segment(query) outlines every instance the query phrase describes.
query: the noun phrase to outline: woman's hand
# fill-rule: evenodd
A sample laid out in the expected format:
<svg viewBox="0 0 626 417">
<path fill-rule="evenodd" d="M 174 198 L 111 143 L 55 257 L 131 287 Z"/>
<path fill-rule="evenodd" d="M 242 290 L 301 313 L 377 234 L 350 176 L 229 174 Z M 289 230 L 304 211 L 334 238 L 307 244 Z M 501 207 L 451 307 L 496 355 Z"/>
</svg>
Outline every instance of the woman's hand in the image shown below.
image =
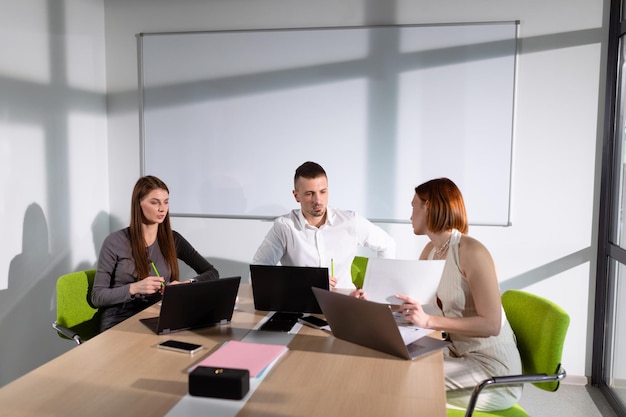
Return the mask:
<svg viewBox="0 0 626 417">
<path fill-rule="evenodd" d="M 129 289 L 130 295 L 133 296 L 137 294 L 142 294 L 147 295 L 156 293 L 161 291 L 163 286 L 165 285 L 163 277 L 149 276 L 145 278 L 136 282 L 130 284 Z"/>
<path fill-rule="evenodd" d="M 357 289 L 353 291 L 349 294 L 349 295 L 356 298 L 362 299 L 366 299 L 366 297 L 365 292 L 361 289 Z"/>
<path fill-rule="evenodd" d="M 423 328 L 429 328 L 429 322 L 430 316 L 425 313 L 421 305 L 416 301 L 410 297 L 403 295 L 396 295 L 397 298 L 403 301 L 403 303 L 400 308 L 400 310 L 406 319 L 410 321 L 417 326 Z"/>
</svg>

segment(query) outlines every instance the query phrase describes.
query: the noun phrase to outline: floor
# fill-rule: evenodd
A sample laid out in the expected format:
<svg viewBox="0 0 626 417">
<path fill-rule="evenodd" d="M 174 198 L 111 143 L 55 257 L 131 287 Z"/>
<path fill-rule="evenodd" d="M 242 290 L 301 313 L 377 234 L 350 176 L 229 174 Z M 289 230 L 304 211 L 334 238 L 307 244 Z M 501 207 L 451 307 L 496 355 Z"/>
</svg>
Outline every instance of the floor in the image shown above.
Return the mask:
<svg viewBox="0 0 626 417">
<path fill-rule="evenodd" d="M 557 392 L 547 392 L 537 388 L 529 384 L 525 385 L 523 396 L 519 404 L 533 417 L 558 417 L 562 416 L 573 417 L 618 417 L 606 400 L 598 388 L 590 385 L 576 385 L 563 383 Z"/>
</svg>

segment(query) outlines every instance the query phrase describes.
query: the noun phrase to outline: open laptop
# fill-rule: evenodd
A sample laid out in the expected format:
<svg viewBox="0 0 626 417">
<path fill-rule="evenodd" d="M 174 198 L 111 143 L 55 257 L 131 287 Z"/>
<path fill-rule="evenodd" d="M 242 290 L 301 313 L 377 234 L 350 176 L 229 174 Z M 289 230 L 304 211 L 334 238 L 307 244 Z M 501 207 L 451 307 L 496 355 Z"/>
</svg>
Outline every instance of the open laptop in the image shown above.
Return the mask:
<svg viewBox="0 0 626 417">
<path fill-rule="evenodd" d="M 289 331 L 297 321 L 305 313 L 321 313 L 322 311 L 311 289 L 313 287 L 329 290 L 329 275 L 328 268 L 313 267 L 280 266 L 258 265 L 250 264 L 250 278 L 255 309 L 275 312 L 266 323 L 262 325 L 261 330 Z"/>
<path fill-rule="evenodd" d="M 389 305 L 365 300 L 335 292 L 313 288 L 314 293 L 330 326 L 332 332 L 335 337 L 396 356 L 404 359 L 411 360 L 447 346 L 450 342 L 422 335 L 430 332 L 423 329 L 405 328 L 408 332 L 421 332 L 421 337 L 407 344 L 406 339 L 412 340 L 410 333 L 401 333 L 393 313 Z"/>
<path fill-rule="evenodd" d="M 209 281 L 195 282 L 190 284 L 168 285 L 164 287 L 160 313 L 158 317 L 140 319 L 141 322 L 157 334 L 167 334 L 179 331 L 228 323 L 232 318 L 234 308 L 240 282 L 240 276 Z"/>
</svg>

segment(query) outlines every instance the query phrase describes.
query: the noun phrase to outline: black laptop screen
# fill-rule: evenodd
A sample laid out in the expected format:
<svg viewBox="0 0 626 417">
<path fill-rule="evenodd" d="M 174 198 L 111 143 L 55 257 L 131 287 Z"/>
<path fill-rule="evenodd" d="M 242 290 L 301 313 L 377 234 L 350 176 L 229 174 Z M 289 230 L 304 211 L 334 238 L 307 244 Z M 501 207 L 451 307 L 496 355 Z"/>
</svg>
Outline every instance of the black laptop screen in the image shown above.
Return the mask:
<svg viewBox="0 0 626 417">
<path fill-rule="evenodd" d="M 165 288 L 160 314 L 156 319 L 142 319 L 143 323 L 159 334 L 164 334 L 187 329 L 206 327 L 231 320 L 239 287 L 240 277 L 232 277 L 215 280 L 189 284 L 169 285 Z M 152 321 L 157 324 L 156 328 L 152 328 Z"/>
<path fill-rule="evenodd" d="M 251 280 L 255 310 L 303 313 L 322 313 L 321 309 L 310 287 L 329 289 L 329 279 L 328 268 L 282 266 L 250 265 Z"/>
</svg>

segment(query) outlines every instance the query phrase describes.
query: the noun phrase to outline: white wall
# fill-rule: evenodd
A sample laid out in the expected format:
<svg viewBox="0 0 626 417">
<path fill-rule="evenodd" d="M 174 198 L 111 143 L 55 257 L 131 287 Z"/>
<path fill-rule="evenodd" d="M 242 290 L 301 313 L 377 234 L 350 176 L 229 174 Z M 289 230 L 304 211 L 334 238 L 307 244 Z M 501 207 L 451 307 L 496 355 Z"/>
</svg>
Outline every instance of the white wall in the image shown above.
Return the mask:
<svg viewBox="0 0 626 417">
<path fill-rule="evenodd" d="M 72 342 L 60 339 L 50 326 L 55 318 L 54 286 L 58 275 L 77 269 L 93 266 L 102 240 L 109 232 L 104 44 L 104 8 L 102 0 L 69 0 L 62 2 L 35 0 L 22 1 L 0 0 L 0 237 L 0 382 L 0 386 L 44 363 L 73 346 Z"/>
<path fill-rule="evenodd" d="M 502 288 L 523 288 L 550 298 L 561 305 L 570 313 L 572 320 L 565 347 L 563 362 L 570 375 L 590 375 L 593 295 L 596 245 L 596 194 L 599 187 L 597 157 L 601 139 L 601 110 L 607 27 L 603 0 L 560 0 L 540 2 L 484 0 L 480 2 L 413 0 L 381 1 L 350 0 L 288 1 L 177 1 L 106 0 L 107 73 L 110 98 L 109 119 L 110 186 L 111 212 L 125 224 L 128 217 L 128 200 L 132 186 L 140 172 L 137 162 L 140 156 L 135 33 L 143 32 L 333 26 L 378 24 L 427 23 L 520 20 L 521 51 L 519 55 L 514 153 L 512 227 L 472 227 L 469 232 L 487 244 L 497 262 Z M 247 264 L 271 224 L 259 221 L 176 218 L 174 224 L 203 254 L 213 260 L 224 275 L 247 275 Z M 412 235 L 410 226 L 402 224 L 384 224 L 385 228 L 396 238 L 401 258 L 416 258 L 425 241 Z M 412 189 L 407 189 L 407 219 L 409 215 Z M 331 204 L 333 182 L 330 177 Z"/>
<path fill-rule="evenodd" d="M 489 247 L 498 265 L 502 288 L 522 288 L 547 296 L 563 306 L 573 316 L 563 360 L 570 375 L 590 375 L 593 295 L 595 264 L 597 195 L 599 189 L 598 160 L 602 132 L 603 68 L 606 32 L 605 0 L 586 0 L 541 2 L 484 0 L 480 2 L 413 0 L 394 1 L 358 0 L 67 0 L 63 2 L 0 0 L 0 265 L 0 386 L 70 348 L 71 344 L 56 337 L 49 326 L 54 318 L 54 282 L 60 273 L 93 265 L 106 232 L 127 225 L 131 189 L 140 172 L 136 36 L 138 32 L 230 29 L 520 20 L 521 30 L 514 152 L 512 226 L 507 228 L 474 227 L 469 231 Z M 223 275 L 247 275 L 247 265 L 270 224 L 261 221 L 176 218 L 173 225 L 218 266 Z M 425 241 L 413 235 L 408 224 L 383 224 L 397 240 L 400 258 L 415 258 Z M 407 189 L 407 217 L 413 192 Z"/>
</svg>

